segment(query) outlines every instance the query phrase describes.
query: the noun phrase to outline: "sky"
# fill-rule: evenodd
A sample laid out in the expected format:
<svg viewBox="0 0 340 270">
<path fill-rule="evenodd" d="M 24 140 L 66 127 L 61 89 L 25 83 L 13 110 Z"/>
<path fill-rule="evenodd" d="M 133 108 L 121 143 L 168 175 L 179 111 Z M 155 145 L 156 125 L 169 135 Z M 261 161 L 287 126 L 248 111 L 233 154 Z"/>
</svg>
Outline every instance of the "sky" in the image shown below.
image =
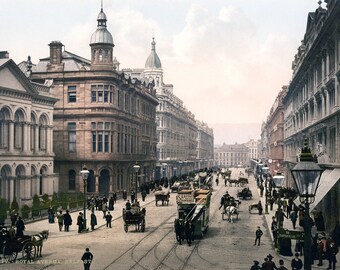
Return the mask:
<svg viewBox="0 0 340 270">
<path fill-rule="evenodd" d="M 161 59 L 165 84 L 174 84 L 174 94 L 184 102 L 185 107 L 195 115 L 196 119 L 209 124 L 230 123 L 260 123 L 266 119 L 278 93 L 284 85 L 288 85 L 292 75 L 291 65 L 305 32 L 308 12 L 314 12 L 318 6 L 318 1 L 313 0 L 145 0 L 103 0 L 103 7 L 108 19 L 107 27 L 114 39 L 114 55 L 120 63 L 120 68 L 143 68 L 151 49 L 152 37 L 155 37 L 157 54 Z M 66 50 L 90 60 L 90 37 L 97 27 L 97 17 L 101 7 L 101 0 L 0 0 L 0 50 L 9 50 L 10 56 L 17 64 L 31 56 L 33 63 L 38 63 L 39 59 L 49 56 L 49 42 L 57 40 L 65 45 Z"/>
</svg>

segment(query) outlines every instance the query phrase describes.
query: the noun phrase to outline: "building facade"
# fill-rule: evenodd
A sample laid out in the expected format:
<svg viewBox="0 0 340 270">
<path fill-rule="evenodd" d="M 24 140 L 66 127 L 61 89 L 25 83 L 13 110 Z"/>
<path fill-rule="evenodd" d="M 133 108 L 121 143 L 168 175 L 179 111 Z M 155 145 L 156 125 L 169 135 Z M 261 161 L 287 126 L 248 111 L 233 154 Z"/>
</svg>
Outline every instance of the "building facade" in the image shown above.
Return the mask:
<svg viewBox="0 0 340 270">
<path fill-rule="evenodd" d="M 58 190 L 58 177 L 54 172 L 53 131 L 53 107 L 56 101 L 52 87 L 32 82 L 25 75 L 9 56 L 7 52 L 0 52 L 0 169 L 1 173 L 0 180 L 0 196 L 11 203 L 15 198 L 20 205 L 26 204 L 30 204 L 33 196 L 46 194 L 51 195 Z"/>
<path fill-rule="evenodd" d="M 268 159 L 264 162 L 268 165 L 270 174 L 275 175 L 278 173 L 283 173 L 284 163 L 284 103 L 283 105 L 284 98 L 287 92 L 287 86 L 283 86 L 276 98 L 270 110 L 267 120 L 268 148 Z"/>
<path fill-rule="evenodd" d="M 218 166 L 227 168 L 228 167 L 248 166 L 249 162 L 249 154 L 250 152 L 248 147 L 243 144 L 238 144 L 236 143 L 232 145 L 228 145 L 224 143 L 221 147 L 217 148 L 214 149 L 215 160 L 215 164 L 219 165 Z"/>
<path fill-rule="evenodd" d="M 211 168 L 214 164 L 213 160 L 214 158 L 214 136 L 213 129 L 209 128 L 207 124 L 201 121 L 196 120 L 196 125 L 198 129 L 197 134 L 197 146 L 196 151 L 197 167 L 194 169 L 198 170 L 207 168 Z"/>
<path fill-rule="evenodd" d="M 268 161 L 269 151 L 268 133 L 267 126 L 267 121 L 263 121 L 261 125 L 261 135 L 260 141 L 258 144 L 258 160 L 265 162 L 267 159 Z"/>
<path fill-rule="evenodd" d="M 152 83 L 134 79 L 119 71 L 119 63 L 113 56 L 113 38 L 106 25 L 107 20 L 102 8 L 97 19 L 97 29 L 92 35 L 90 41 L 91 61 L 64 50 L 62 42 L 56 41 L 49 43 L 50 51 L 49 57 L 43 58 L 32 70 L 30 77 L 33 81 L 43 83 L 47 81 L 53 83 L 55 95 L 59 100 L 55 105 L 54 118 L 55 171 L 59 173 L 60 179 L 59 190 L 72 193 L 82 191 L 86 186 L 86 191 L 91 194 L 107 195 L 113 191 L 130 190 L 135 188 L 152 179 L 156 162 L 156 107 L 158 103 Z M 84 182 L 79 173 L 85 165 L 90 172 L 87 182 Z M 135 177 L 133 166 L 136 162 L 140 165 L 138 181 L 134 181 Z"/>
<path fill-rule="evenodd" d="M 316 209 L 323 212 L 326 224 L 326 230 L 330 231 L 334 226 L 336 221 L 340 218 L 339 202 L 340 155 L 339 135 L 340 131 L 340 82 L 340 1 L 328 0 L 324 9 L 321 5 L 315 11 L 308 14 L 306 32 L 293 62 L 293 76 L 285 100 L 285 122 L 284 126 L 285 136 L 284 140 L 285 164 L 287 171 L 286 175 L 290 177 L 290 170 L 296 162 L 303 144 L 304 139 L 308 139 L 309 146 L 317 159 L 320 166 L 324 169 L 314 203 L 311 206 L 311 211 Z"/>
<path fill-rule="evenodd" d="M 156 111 L 157 133 L 158 140 L 157 147 L 157 156 L 158 162 L 156 166 L 155 176 L 157 180 L 163 177 L 170 177 L 178 175 L 186 174 L 194 170 L 203 168 L 207 165 L 206 161 L 209 155 L 211 159 L 213 158 L 211 153 L 213 143 L 211 144 L 213 137 L 212 130 L 207 132 L 201 130 L 202 135 L 198 140 L 199 128 L 194 114 L 185 108 L 183 101 L 174 94 L 173 85 L 164 83 L 163 76 L 163 71 L 160 59 L 156 51 L 156 43 L 153 38 L 151 45 L 151 51 L 146 61 L 144 68 L 128 69 L 123 70 L 125 74 L 129 74 L 131 77 L 154 82 L 156 93 L 159 103 Z M 199 140 L 201 141 L 201 148 L 199 151 L 200 155 L 208 156 L 204 159 L 198 158 L 197 146 L 198 147 Z M 208 139 L 203 143 L 201 139 Z"/>
</svg>

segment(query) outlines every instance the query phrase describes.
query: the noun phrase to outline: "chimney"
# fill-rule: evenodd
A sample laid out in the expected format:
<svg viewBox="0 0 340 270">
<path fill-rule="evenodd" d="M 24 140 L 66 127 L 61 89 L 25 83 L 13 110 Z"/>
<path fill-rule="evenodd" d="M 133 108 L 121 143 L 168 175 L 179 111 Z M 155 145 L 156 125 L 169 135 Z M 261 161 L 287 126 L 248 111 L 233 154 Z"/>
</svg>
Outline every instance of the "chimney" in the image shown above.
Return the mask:
<svg viewBox="0 0 340 270">
<path fill-rule="evenodd" d="M 59 41 L 53 41 L 49 44 L 50 50 L 50 63 L 53 64 L 61 64 L 62 60 L 62 48 L 63 44 Z"/>
<path fill-rule="evenodd" d="M 0 51 L 0 59 L 9 59 L 9 52 L 7 51 Z"/>
</svg>

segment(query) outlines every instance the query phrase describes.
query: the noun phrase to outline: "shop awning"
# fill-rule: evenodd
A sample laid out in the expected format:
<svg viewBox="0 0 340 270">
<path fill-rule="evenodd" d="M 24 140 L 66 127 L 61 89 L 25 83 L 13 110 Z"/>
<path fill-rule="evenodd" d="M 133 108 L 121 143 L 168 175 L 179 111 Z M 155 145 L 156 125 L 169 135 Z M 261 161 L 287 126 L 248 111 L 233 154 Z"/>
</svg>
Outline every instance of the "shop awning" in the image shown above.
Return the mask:
<svg viewBox="0 0 340 270">
<path fill-rule="evenodd" d="M 331 171 L 330 173 L 324 176 L 324 172 L 321 177 L 318 189 L 317 190 L 314 203 L 313 202 L 310 206 L 310 211 L 312 211 L 326 195 L 332 188 L 337 182 L 340 178 L 340 169 L 335 169 L 331 170 L 325 170 L 327 171 Z"/>
<path fill-rule="evenodd" d="M 337 182 L 340 178 L 340 169 L 326 169 L 321 176 L 319 186 L 316 192 L 315 201 L 310 206 L 310 213 L 316 207 L 331 189 Z M 300 203 L 299 198 L 298 198 L 294 201 L 298 206 Z"/>
</svg>

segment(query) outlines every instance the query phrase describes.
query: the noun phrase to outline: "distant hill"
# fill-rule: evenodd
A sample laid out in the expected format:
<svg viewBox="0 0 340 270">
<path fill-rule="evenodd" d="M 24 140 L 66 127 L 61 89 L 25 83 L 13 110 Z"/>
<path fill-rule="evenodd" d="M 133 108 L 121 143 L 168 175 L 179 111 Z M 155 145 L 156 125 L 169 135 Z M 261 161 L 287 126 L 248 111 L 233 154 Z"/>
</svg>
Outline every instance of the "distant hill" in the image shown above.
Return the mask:
<svg viewBox="0 0 340 270">
<path fill-rule="evenodd" d="M 234 144 L 236 143 L 240 144 L 248 142 L 251 138 L 255 140 L 260 139 L 261 129 L 261 123 L 243 123 L 239 124 L 227 123 L 222 123 L 210 124 L 209 122 L 208 126 L 214 130 L 214 145 L 222 145 L 223 143 L 230 144 Z"/>
</svg>

